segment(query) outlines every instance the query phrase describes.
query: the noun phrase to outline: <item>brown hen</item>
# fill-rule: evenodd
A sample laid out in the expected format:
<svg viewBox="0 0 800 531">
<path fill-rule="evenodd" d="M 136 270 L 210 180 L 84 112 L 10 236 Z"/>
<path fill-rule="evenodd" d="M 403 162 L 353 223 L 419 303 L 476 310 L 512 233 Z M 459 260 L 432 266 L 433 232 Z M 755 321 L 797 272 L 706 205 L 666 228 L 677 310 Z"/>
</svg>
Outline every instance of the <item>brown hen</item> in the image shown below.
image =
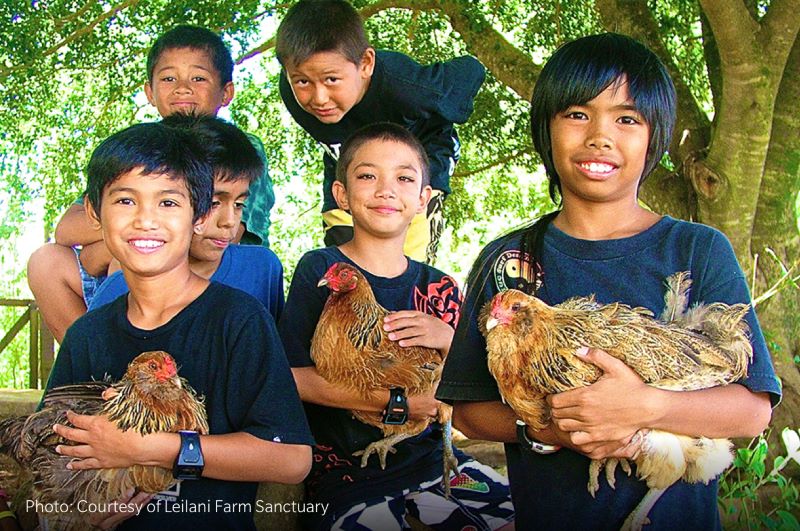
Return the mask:
<svg viewBox="0 0 800 531">
<path fill-rule="evenodd" d="M 390 340 L 383 328 L 384 319 L 390 312 L 378 303 L 366 278 L 353 266 L 339 261 L 330 267 L 318 284 L 331 290 L 313 336 L 310 353 L 319 374 L 329 382 L 337 384 L 366 397 L 377 391 L 400 387 L 409 395 L 430 392 L 439 382 L 444 359 L 442 353 L 436 349 L 424 347 L 401 347 L 397 342 Z M 387 454 L 394 451 L 394 445 L 424 431 L 432 420 L 410 419 L 403 425 L 383 424 L 381 413 L 352 409 L 353 416 L 364 423 L 381 429 L 385 438 L 370 444 L 356 455 L 362 455 L 361 466 L 365 467 L 371 454 L 376 452 L 384 468 Z M 437 420 L 443 424 L 444 469 L 443 483 L 448 494 L 450 472 L 455 472 L 457 464 L 451 445 L 451 406 L 440 404 Z"/>
<path fill-rule="evenodd" d="M 160 467 L 135 465 L 126 469 L 69 470 L 65 466 L 73 459 L 55 453 L 55 446 L 62 444 L 74 444 L 59 436 L 52 430 L 53 424 L 69 424 L 66 415 L 67 409 L 83 415 L 106 415 L 121 431 L 134 430 L 143 435 L 156 432 L 176 432 L 180 430 L 193 430 L 207 435 L 208 429 L 205 409 L 202 402 L 184 379 L 178 376 L 174 359 L 164 351 L 144 352 L 131 361 L 124 376 L 118 383 L 96 382 L 69 385 L 53 388 L 46 393 L 41 410 L 29 416 L 8 419 L 0 423 L 0 450 L 14 458 L 33 476 L 32 498 L 44 507 L 69 506 L 72 512 L 58 511 L 39 515 L 46 517 L 49 526 L 59 529 L 85 529 L 87 525 L 78 505 L 80 501 L 103 505 L 118 499 L 131 488 L 150 493 L 162 491 L 175 482 L 171 471 Z M 80 507 L 90 507 L 83 502 Z"/>
<path fill-rule="evenodd" d="M 688 308 L 689 272 L 679 272 L 667 278 L 666 308 L 658 321 L 649 310 L 616 303 L 602 306 L 591 297 L 574 298 L 552 307 L 534 297 L 515 290 L 500 293 L 484 306 L 478 321 L 487 342 L 488 365 L 503 398 L 523 421 L 535 430 L 541 430 L 550 422 L 545 396 L 592 384 L 602 376 L 602 370 L 574 355 L 577 349 L 586 346 L 601 349 L 626 363 L 649 385 L 667 390 L 693 390 L 728 384 L 746 376 L 752 350 L 744 317 L 750 306 L 743 304 L 729 305 L 718 303 Z M 653 430 L 644 436 L 639 456 L 635 459 L 638 477 L 645 480 L 650 490 L 625 523 L 624 529 L 639 529 L 648 522 L 647 514 L 666 488 L 679 480 L 708 483 L 732 463 L 731 444 L 727 439 L 694 438 Z M 610 459 L 606 461 L 591 461 L 588 489 L 593 496 L 597 490 L 599 470 L 604 466 L 609 484 L 614 487 L 614 469 L 619 461 Z M 621 463 L 628 472 L 627 461 Z"/>
</svg>

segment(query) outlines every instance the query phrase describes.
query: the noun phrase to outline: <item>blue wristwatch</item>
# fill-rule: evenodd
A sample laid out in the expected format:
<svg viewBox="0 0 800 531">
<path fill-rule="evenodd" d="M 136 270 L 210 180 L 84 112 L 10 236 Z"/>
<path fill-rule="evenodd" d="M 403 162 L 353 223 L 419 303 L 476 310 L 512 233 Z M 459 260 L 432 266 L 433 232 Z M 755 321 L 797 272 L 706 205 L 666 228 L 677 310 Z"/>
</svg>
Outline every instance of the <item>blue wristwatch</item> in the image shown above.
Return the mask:
<svg viewBox="0 0 800 531">
<path fill-rule="evenodd" d="M 193 431 L 183 430 L 178 432 L 181 439 L 181 445 L 180 450 L 173 467 L 173 477 L 180 480 L 195 480 L 201 477 L 204 467 L 204 461 L 200 443 L 200 437 L 197 431 Z"/>
<path fill-rule="evenodd" d="M 390 389 L 390 398 L 383 412 L 382 423 L 389 425 L 400 425 L 405 424 L 408 418 L 409 407 L 405 393 L 403 388 L 396 387 Z"/>
</svg>

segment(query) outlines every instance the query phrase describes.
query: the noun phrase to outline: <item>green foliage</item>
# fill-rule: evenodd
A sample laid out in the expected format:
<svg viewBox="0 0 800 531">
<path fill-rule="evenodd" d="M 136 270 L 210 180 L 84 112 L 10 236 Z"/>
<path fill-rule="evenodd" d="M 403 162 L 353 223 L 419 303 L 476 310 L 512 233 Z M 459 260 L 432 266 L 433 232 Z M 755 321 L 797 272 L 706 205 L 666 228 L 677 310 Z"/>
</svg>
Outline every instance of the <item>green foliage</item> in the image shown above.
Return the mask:
<svg viewBox="0 0 800 531">
<path fill-rule="evenodd" d="M 720 489 L 719 502 L 724 525 L 740 529 L 753 529 L 796 530 L 800 528 L 797 516 L 800 512 L 800 492 L 794 480 L 784 469 L 793 461 L 800 465 L 800 436 L 796 430 L 785 428 L 781 434 L 786 453 L 774 458 L 770 467 L 767 438 L 763 435 L 753 440 L 749 447 L 737 450 L 732 468 L 727 471 L 720 480 Z"/>
</svg>

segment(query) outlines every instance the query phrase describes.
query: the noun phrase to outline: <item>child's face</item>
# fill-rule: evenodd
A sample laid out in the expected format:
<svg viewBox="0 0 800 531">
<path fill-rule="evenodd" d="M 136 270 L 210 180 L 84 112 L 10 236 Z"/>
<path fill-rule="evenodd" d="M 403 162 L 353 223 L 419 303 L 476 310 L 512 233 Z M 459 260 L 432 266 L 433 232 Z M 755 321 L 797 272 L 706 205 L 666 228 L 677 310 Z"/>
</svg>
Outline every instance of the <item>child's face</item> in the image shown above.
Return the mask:
<svg viewBox="0 0 800 531">
<path fill-rule="evenodd" d="M 574 105 L 559 113 L 551 120 L 550 127 L 553 162 L 560 179 L 564 204 L 573 201 L 607 202 L 622 200 L 636 200 L 639 182 L 644 168 L 649 142 L 649 127 L 640 113 L 636 110 L 625 79 L 620 79 L 584 105 Z"/>
<path fill-rule="evenodd" d="M 296 100 L 301 107 L 320 121 L 327 124 L 338 123 L 350 109 L 362 99 L 369 85 L 375 62 L 375 51 L 369 47 L 358 65 L 351 62 L 341 53 L 329 51 L 316 53 L 300 64 L 286 67 L 286 74 Z"/>
<path fill-rule="evenodd" d="M 431 186 L 422 187 L 422 170 L 420 161 L 415 151 L 410 147 L 402 143 L 380 140 L 372 140 L 361 146 L 356 152 L 346 171 L 347 188 L 337 181 L 333 184 L 333 193 L 340 207 L 351 212 L 355 227 L 382 238 L 399 237 L 403 238 L 414 216 L 424 211 L 431 194 Z"/>
<path fill-rule="evenodd" d="M 187 47 L 167 49 L 159 57 L 153 71 L 153 79 L 145 84 L 145 91 L 148 101 L 155 106 L 162 118 L 177 112 L 216 116 L 220 108 L 229 104 L 233 97 L 234 91 L 232 81 L 223 85 L 219 74 L 206 51 Z"/>
<path fill-rule="evenodd" d="M 102 207 L 99 220 L 91 204 L 87 204 L 87 212 L 95 224 L 99 223 L 106 244 L 110 252 L 121 264 L 123 269 L 132 271 L 141 276 L 151 277 L 174 270 L 184 262 L 188 262 L 188 253 L 193 230 L 193 210 L 186 182 L 182 179 L 174 179 L 162 174 L 142 174 L 140 169 L 135 169 L 123 175 L 104 188 L 102 195 Z"/>
<path fill-rule="evenodd" d="M 211 210 L 204 224 L 197 229 L 192 239 L 190 251 L 192 259 L 207 262 L 219 262 L 225 250 L 235 238 L 242 216 L 246 200 L 249 194 L 249 184 L 248 180 L 227 181 L 215 180 L 215 184 Z"/>
</svg>

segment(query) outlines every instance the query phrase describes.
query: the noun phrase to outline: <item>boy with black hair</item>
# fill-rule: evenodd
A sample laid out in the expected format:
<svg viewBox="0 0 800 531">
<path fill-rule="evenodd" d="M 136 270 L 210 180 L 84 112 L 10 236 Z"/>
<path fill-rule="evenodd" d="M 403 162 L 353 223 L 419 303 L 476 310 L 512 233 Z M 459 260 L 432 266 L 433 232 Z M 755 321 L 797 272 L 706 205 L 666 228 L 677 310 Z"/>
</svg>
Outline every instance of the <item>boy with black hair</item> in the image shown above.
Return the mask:
<svg viewBox="0 0 800 531">
<path fill-rule="evenodd" d="M 170 468 L 193 447 L 203 453 L 205 466 L 182 467 L 177 488 L 151 502 L 139 515 L 124 522 L 124 529 L 151 529 L 166 525 L 171 529 L 254 529 L 252 514 L 258 481 L 300 482 L 309 470 L 312 441 L 272 318 L 260 302 L 241 291 L 209 281 L 190 271 L 188 251 L 194 227 L 202 223 L 212 204 L 213 175 L 204 144 L 210 141 L 189 128 L 150 123 L 132 126 L 109 137 L 94 152 L 88 166 L 87 210 L 113 256 L 119 261 L 131 293 L 80 318 L 66 333 L 48 383 L 48 388 L 108 376 L 115 381 L 122 376 L 128 363 L 142 351 L 165 350 L 175 358 L 181 374 L 205 400 L 211 435 L 160 433 L 142 436 L 132 431 L 122 432 L 105 417 L 67 414 L 72 427 L 57 425 L 54 430 L 77 445 L 60 445 L 57 452 L 76 458 L 68 467 L 74 469 L 127 467 L 138 463 Z"/>
<path fill-rule="evenodd" d="M 205 28 L 180 24 L 156 39 L 147 56 L 147 79 L 144 88 L 148 100 L 163 118 L 178 113 L 216 116 L 221 107 L 227 106 L 233 98 L 234 86 L 232 81 L 233 61 L 229 50 L 219 35 Z M 99 233 L 87 224 L 83 202 L 81 197 L 64 215 L 55 230 L 55 243 L 46 244 L 32 254 L 28 264 L 28 281 L 48 327 L 59 342 L 71 323 L 86 311 L 96 291 L 106 278 L 112 258 Z M 269 213 L 274 203 L 274 194 L 267 167 L 263 144 L 256 136 L 248 134 L 248 138 L 264 162 L 263 176 L 253 183 L 236 240 L 241 243 L 268 246 Z"/>
<path fill-rule="evenodd" d="M 239 289 L 253 296 L 265 306 L 276 322 L 284 305 L 283 278 L 283 269 L 278 257 L 269 249 L 259 246 L 233 244 L 240 222 L 251 184 L 262 176 L 263 162 L 245 134 L 234 125 L 215 117 L 207 116 L 197 118 L 179 113 L 163 119 L 163 124 L 175 127 L 190 127 L 201 135 L 209 136 L 211 143 L 217 146 L 211 156 L 215 179 L 211 210 L 204 224 L 196 226 L 189 252 L 189 264 L 192 271 L 204 278 Z M 104 305 L 129 291 L 122 272 L 118 271 L 112 274 L 97 290 L 89 306 L 89 311 Z"/>
<path fill-rule="evenodd" d="M 379 304 L 392 312 L 383 323 L 389 339 L 403 346 L 423 346 L 447 352 L 460 311 L 461 297 L 454 279 L 430 266 L 405 257 L 402 250 L 412 218 L 425 209 L 431 191 L 424 148 L 408 130 L 393 123 L 376 123 L 357 131 L 343 146 L 332 190 L 340 207 L 353 213 L 354 238 L 338 247 L 327 247 L 304 254 L 295 271 L 279 329 L 317 443 L 312 471 L 306 484 L 310 501 L 330 504 L 331 509 L 323 518 L 317 514 L 304 523 L 311 529 L 365 529 L 386 530 L 406 528 L 407 514 L 434 529 L 497 529 L 505 526 L 514 518 L 506 480 L 489 468 L 458 453 L 460 475 L 449 479 L 453 496 L 447 500 L 441 487 L 443 462 L 441 425 L 433 424 L 424 433 L 395 444 L 396 452 L 389 455 L 384 469 L 372 458 L 363 469 L 353 453 L 383 438 L 381 430 L 354 419 L 349 409 L 380 412 L 390 404 L 390 386 L 368 397 L 320 377 L 310 356 L 311 342 L 329 292 L 317 284 L 331 265 L 343 261 L 357 268 L 366 277 Z M 432 392 L 406 397 L 411 418 L 437 417 L 437 403 Z"/>
<path fill-rule="evenodd" d="M 430 161 L 432 197 L 426 210 L 413 220 L 404 248 L 406 255 L 420 261 L 433 262 L 443 224 L 441 211 L 444 198 L 450 191 L 449 181 L 459 157 L 460 145 L 453 123 L 465 123 L 473 111 L 473 101 L 484 79 L 485 71 L 482 65 L 473 57 L 460 57 L 446 62 L 423 66 L 401 53 L 376 50 L 370 46 L 359 13 L 348 3 L 341 0 L 302 0 L 290 8 L 280 25 L 276 37 L 276 55 L 283 68 L 279 86 L 281 97 L 297 123 L 324 148 L 323 219 L 326 245 L 341 245 L 353 238 L 352 219 L 349 213 L 337 206 L 332 190 L 340 148 L 345 139 L 358 129 L 372 123 L 387 121 L 401 125 L 413 133 L 423 145 Z"/>
<path fill-rule="evenodd" d="M 603 369 L 604 375 L 592 385 L 548 397 L 552 422 L 541 432 L 516 423 L 516 414 L 501 401 L 496 382 L 487 369 L 486 342 L 478 328 L 478 312 L 495 294 L 512 288 L 522 290 L 553 306 L 572 297 L 594 295 L 600 304 L 619 302 L 661 314 L 664 307 L 664 280 L 675 272 L 689 271 L 693 282 L 688 303 L 751 303 L 746 281 L 728 239 L 714 228 L 661 216 L 638 204 L 638 186 L 658 165 L 669 144 L 675 117 L 675 91 L 666 69 L 655 54 L 629 37 L 610 33 L 580 38 L 559 48 L 545 65 L 536 84 L 530 105 L 533 142 L 545 165 L 553 200 L 561 198 L 560 209 L 489 244 L 479 256 L 469 277 L 464 313 L 445 366 L 437 397 L 454 403 L 454 424 L 469 437 L 505 442 L 511 489 L 521 529 L 618 529 L 648 491 L 645 482 L 616 470 L 614 489 L 602 484 L 594 499 L 587 490 L 589 458 L 632 457 L 638 450 L 637 431 L 651 429 L 712 438 L 754 437 L 770 422 L 770 407 L 780 400 L 780 389 L 754 310 L 746 315 L 754 351 L 747 378 L 731 385 L 694 391 L 667 391 L 646 385 L 626 364 L 589 344 L 575 354 Z M 648 529 L 720 529 L 716 479 L 709 484 L 680 482 L 670 486 L 650 511 Z"/>
</svg>

